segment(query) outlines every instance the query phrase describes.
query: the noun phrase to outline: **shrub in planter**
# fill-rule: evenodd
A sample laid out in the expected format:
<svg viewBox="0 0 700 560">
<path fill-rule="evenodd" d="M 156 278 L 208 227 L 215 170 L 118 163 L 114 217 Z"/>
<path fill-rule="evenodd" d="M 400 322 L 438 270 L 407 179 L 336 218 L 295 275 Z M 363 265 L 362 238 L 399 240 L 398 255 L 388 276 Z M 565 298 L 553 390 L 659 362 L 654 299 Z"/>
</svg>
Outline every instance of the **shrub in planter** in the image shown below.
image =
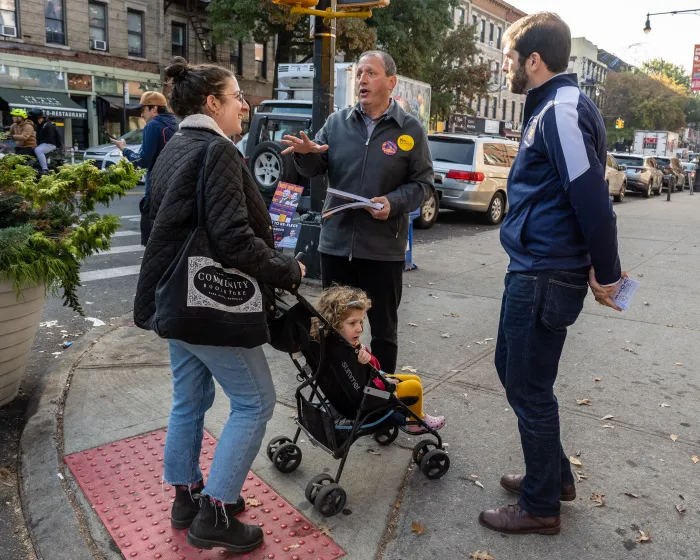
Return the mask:
<svg viewBox="0 0 700 560">
<path fill-rule="evenodd" d="M 123 161 L 105 170 L 99 170 L 89 162 L 63 166 L 55 173 L 39 177 L 34 169 L 26 165 L 26 156 L 6 155 L 0 159 L 0 309 L 0 406 L 14 398 L 38 325 L 46 293 L 58 294 L 61 290 L 64 303 L 79 314 L 84 314 L 77 296 L 80 266 L 87 257 L 110 248 L 110 239 L 119 226 L 119 217 L 94 212 L 98 203 L 107 205 L 116 197 L 121 197 L 135 187 L 143 173 L 128 162 Z"/>
</svg>

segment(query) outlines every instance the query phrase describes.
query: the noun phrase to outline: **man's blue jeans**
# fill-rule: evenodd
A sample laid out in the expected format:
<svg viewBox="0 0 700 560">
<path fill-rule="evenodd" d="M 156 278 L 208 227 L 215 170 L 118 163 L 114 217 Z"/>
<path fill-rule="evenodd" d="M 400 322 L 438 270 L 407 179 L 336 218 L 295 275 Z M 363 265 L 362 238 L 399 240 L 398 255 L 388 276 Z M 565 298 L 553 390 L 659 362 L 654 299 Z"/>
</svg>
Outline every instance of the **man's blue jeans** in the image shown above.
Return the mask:
<svg viewBox="0 0 700 560">
<path fill-rule="evenodd" d="M 558 405 L 553 389 L 568 327 L 574 324 L 582 309 L 587 292 L 588 270 L 570 271 L 546 271 L 506 274 L 495 359 L 496 370 L 506 391 L 507 398 L 517 417 L 526 467 L 519 504 L 526 511 L 536 516 L 551 517 L 559 514 L 561 488 L 574 483 L 570 465 L 561 445 Z"/>
<path fill-rule="evenodd" d="M 215 393 L 214 378 L 220 384 L 230 401 L 230 414 L 220 436 L 206 485 L 202 493 L 225 503 L 234 503 L 239 497 L 242 486 L 263 439 L 267 423 L 273 413 L 276 397 L 271 374 L 261 346 L 252 349 L 193 345 L 176 340 L 169 340 L 173 387 L 173 403 L 170 415 L 164 454 L 164 480 L 171 485 L 190 485 L 203 480 L 199 462 L 202 445 L 205 412 L 213 405 Z"/>
</svg>

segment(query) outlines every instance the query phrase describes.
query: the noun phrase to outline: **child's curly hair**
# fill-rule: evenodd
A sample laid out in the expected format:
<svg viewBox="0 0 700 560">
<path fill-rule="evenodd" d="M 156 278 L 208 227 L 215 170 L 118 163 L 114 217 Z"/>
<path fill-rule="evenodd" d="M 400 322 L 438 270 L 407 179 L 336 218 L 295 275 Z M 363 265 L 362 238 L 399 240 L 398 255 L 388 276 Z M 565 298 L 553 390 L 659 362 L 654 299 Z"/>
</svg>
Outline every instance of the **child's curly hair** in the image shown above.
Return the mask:
<svg viewBox="0 0 700 560">
<path fill-rule="evenodd" d="M 316 306 L 320 314 L 332 325 L 334 329 L 339 330 L 343 322 L 348 318 L 352 311 L 361 310 L 366 313 L 371 307 L 371 301 L 367 295 L 363 290 L 347 286 L 338 285 L 334 285 L 323 292 Z M 311 335 L 314 339 L 318 340 L 321 321 L 316 318 L 312 318 Z"/>
</svg>

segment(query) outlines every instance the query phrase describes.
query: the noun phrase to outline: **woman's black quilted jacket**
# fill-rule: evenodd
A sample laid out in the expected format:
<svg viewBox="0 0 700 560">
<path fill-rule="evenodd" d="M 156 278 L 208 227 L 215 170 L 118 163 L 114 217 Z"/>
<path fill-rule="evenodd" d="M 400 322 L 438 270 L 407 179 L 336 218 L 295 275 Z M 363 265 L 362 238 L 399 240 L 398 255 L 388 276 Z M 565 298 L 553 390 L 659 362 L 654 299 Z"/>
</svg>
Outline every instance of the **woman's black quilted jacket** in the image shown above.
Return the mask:
<svg viewBox="0 0 700 560">
<path fill-rule="evenodd" d="M 145 252 L 139 277 L 134 305 L 134 324 L 148 330 L 155 312 L 155 296 L 156 286 L 184 244 L 192 228 L 196 186 L 200 161 L 204 164 L 206 228 L 213 248 L 225 268 L 235 268 L 257 279 L 263 295 L 268 318 L 273 319 L 275 312 L 273 288 L 296 289 L 301 279 L 300 267 L 293 257 L 274 249 L 271 219 L 254 180 L 237 149 L 230 141 L 207 129 L 181 128 L 166 145 L 152 170 L 150 218 L 154 225 Z M 206 142 L 210 142 L 206 158 L 201 158 Z M 260 340 L 261 345 L 269 340 Z"/>
</svg>

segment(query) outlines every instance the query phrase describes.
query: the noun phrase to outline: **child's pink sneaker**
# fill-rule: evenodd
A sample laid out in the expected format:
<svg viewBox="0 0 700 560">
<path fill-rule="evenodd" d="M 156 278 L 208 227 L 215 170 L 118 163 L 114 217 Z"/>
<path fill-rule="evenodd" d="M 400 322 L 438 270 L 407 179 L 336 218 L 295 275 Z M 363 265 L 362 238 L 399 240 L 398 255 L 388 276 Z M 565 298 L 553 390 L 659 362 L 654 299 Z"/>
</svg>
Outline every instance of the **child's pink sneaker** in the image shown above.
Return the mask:
<svg viewBox="0 0 700 560">
<path fill-rule="evenodd" d="M 445 420 L 444 416 L 432 416 L 425 413 L 422 419 L 431 429 L 436 430 L 440 430 L 445 424 Z M 407 426 L 407 432 L 417 434 L 424 433 L 427 431 L 422 425 L 415 423 Z"/>
</svg>

